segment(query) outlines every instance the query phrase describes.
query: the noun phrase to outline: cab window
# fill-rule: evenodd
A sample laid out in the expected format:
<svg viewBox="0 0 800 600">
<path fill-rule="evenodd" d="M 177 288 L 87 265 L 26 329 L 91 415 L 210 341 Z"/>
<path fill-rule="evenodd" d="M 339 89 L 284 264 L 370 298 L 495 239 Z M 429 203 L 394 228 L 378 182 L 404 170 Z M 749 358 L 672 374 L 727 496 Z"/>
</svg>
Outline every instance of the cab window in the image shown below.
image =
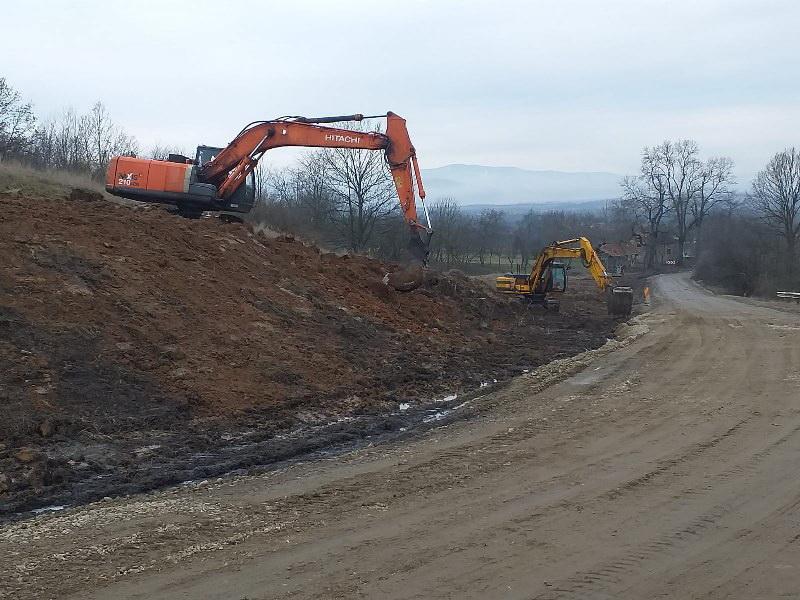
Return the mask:
<svg viewBox="0 0 800 600">
<path fill-rule="evenodd" d="M 560 266 L 551 268 L 552 285 L 551 290 L 557 292 L 561 292 L 565 291 L 566 283 L 566 275 L 565 270 L 563 266 Z"/>
</svg>

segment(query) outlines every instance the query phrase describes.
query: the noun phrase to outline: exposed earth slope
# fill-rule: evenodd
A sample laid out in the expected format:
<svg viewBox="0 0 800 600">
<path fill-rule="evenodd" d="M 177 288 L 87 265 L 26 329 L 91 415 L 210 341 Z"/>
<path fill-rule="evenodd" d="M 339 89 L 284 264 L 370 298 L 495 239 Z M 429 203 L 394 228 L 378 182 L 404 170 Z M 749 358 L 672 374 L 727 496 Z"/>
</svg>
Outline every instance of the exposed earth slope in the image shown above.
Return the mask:
<svg viewBox="0 0 800 600">
<path fill-rule="evenodd" d="M 264 237 L 241 225 L 226 225 L 215 219 L 185 220 L 157 208 L 135 208 L 64 191 L 13 188 L 9 193 L 0 180 L 0 400 L 5 416 L 0 422 L 0 514 L 51 504 L 74 504 L 112 494 L 125 493 L 256 466 L 408 427 L 410 415 L 425 418 L 418 407 L 519 373 L 551 360 L 603 344 L 614 325 L 597 293 L 571 295 L 561 315 L 549 315 L 494 294 L 489 288 L 456 272 L 431 275 L 423 288 L 403 295 L 387 288 L 380 281 L 393 266 L 359 256 L 337 256 L 289 237 Z"/>
</svg>

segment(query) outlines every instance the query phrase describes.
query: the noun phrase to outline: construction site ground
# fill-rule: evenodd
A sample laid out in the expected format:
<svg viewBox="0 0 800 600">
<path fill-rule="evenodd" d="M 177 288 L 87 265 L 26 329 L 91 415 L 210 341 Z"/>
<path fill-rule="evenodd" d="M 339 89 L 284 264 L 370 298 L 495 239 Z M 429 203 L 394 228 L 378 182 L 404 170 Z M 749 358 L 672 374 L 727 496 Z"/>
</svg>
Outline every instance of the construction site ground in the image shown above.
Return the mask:
<svg viewBox="0 0 800 600">
<path fill-rule="evenodd" d="M 800 480 L 796 477 L 800 423 L 800 319 L 781 305 L 712 295 L 681 273 L 656 277 L 653 310 L 621 328 L 621 339 L 595 351 L 547 365 L 464 404 L 462 419 L 430 429 L 413 439 L 378 445 L 325 459 L 296 463 L 265 474 L 202 481 L 166 490 L 93 504 L 4 525 L 0 532 L 0 586 L 6 598 L 183 598 L 251 600 L 273 598 L 795 598 L 800 587 Z"/>
<path fill-rule="evenodd" d="M 29 185 L 25 180 L 0 186 L 0 474 L 0 521 L 28 516 L 30 510 L 69 506 L 232 473 L 259 473 L 299 458 L 330 456 L 390 438 L 407 438 L 461 416 L 461 404 L 545 363 L 603 345 L 616 326 L 591 280 L 577 278 L 558 315 L 495 294 L 488 285 L 455 272 L 431 273 L 422 288 L 403 295 L 381 284 L 384 273 L 397 267 L 366 258 L 327 253 L 291 237 L 257 234 L 242 224 L 224 224 L 216 219 L 185 220 L 157 208 L 114 204 L 96 193 Z"/>
</svg>

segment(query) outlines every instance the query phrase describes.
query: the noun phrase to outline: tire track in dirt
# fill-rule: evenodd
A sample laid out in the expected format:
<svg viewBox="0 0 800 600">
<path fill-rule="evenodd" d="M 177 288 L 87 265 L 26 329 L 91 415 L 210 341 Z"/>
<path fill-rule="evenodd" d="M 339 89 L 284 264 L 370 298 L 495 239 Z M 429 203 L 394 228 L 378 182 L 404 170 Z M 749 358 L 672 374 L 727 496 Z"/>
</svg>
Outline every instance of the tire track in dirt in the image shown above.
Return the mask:
<svg viewBox="0 0 800 600">
<path fill-rule="evenodd" d="M 793 425 L 788 431 L 745 459 L 736 455 L 739 443 L 738 437 L 752 437 L 770 426 L 756 409 L 720 435 L 698 443 L 689 451 L 662 463 L 657 469 L 649 471 L 622 488 L 625 493 L 630 491 L 646 496 L 648 492 L 645 487 L 667 473 L 679 482 L 689 473 L 714 469 L 707 464 L 699 465 L 690 470 L 679 471 L 678 467 L 686 467 L 685 462 L 697 459 L 702 463 L 719 464 L 731 457 L 736 461 L 731 467 L 705 477 L 706 484 L 703 489 L 685 488 L 669 498 L 672 515 L 682 515 L 686 510 L 684 503 L 688 496 L 693 504 L 704 497 L 713 496 L 717 486 L 732 483 L 739 487 L 757 488 L 751 483 L 755 479 L 764 479 L 760 466 L 791 441 L 795 440 L 800 428 L 797 409 L 792 414 Z M 715 527 L 735 510 L 735 504 L 731 502 L 712 506 L 710 510 L 700 514 L 684 526 L 657 536 L 651 541 L 639 545 L 612 561 L 602 563 L 589 570 L 582 570 L 554 585 L 552 590 L 541 594 L 536 598 L 619 598 L 626 590 L 625 583 L 633 573 L 658 567 L 660 554 L 676 552 L 687 546 L 697 545 L 704 532 Z M 753 347 L 744 345 L 746 359 L 746 376 L 734 378 L 734 387 L 741 381 L 761 381 L 765 376 L 755 377 L 753 371 L 760 367 L 753 363 Z M 798 364 L 790 360 L 780 360 L 781 366 L 778 372 L 789 373 Z M 608 496 L 614 500 L 622 499 L 623 494 L 616 490 Z M 711 380 L 713 376 L 706 376 L 701 380 Z M 739 502 L 745 504 L 747 496 Z"/>
<path fill-rule="evenodd" d="M 718 526 L 722 519 L 734 512 L 738 507 L 732 502 L 724 504 L 716 504 L 708 511 L 695 517 L 682 527 L 661 535 L 639 546 L 612 560 L 596 566 L 591 570 L 577 572 L 566 580 L 555 583 L 552 591 L 536 596 L 536 600 L 552 600 L 566 598 L 599 598 L 603 597 L 616 598 L 621 591 L 612 588 L 625 582 L 628 574 L 645 569 L 647 561 L 658 561 L 661 553 L 682 551 L 684 547 L 691 544 L 709 528 Z M 710 477 L 711 482 L 728 484 L 732 479 L 738 487 L 753 485 L 751 480 L 758 479 L 761 473 L 758 467 L 776 451 L 800 433 L 800 423 L 789 431 L 760 451 L 753 454 L 749 460 Z M 689 495 L 695 503 L 700 497 L 713 495 L 713 486 L 708 486 L 704 489 L 685 489 L 671 497 L 671 511 L 677 517 L 686 509 L 678 503 Z M 715 448 L 725 439 L 735 434 L 748 419 L 734 426 L 724 434 L 703 444 L 704 448 L 683 455 L 680 460 L 671 461 L 670 468 L 700 456 L 706 448 Z M 783 514 L 800 504 L 799 498 L 777 512 Z M 626 490 L 647 484 L 651 478 L 635 481 L 635 486 L 624 486 Z M 613 500 L 621 499 L 622 495 L 610 495 L 606 497 Z"/>
</svg>

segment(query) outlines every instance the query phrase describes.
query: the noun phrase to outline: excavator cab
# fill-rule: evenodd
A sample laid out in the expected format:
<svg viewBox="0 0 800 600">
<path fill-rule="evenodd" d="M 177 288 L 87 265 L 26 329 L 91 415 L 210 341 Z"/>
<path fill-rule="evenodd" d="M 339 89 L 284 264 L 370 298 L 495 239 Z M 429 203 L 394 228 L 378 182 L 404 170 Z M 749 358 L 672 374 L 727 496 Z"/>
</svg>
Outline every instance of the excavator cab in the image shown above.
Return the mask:
<svg viewBox="0 0 800 600">
<path fill-rule="evenodd" d="M 544 293 L 562 293 L 566 291 L 567 280 L 566 267 L 562 262 L 550 262 L 546 268 L 546 281 Z"/>
<path fill-rule="evenodd" d="M 539 290 L 534 290 L 534 294 L 531 297 L 534 301 L 542 304 L 548 311 L 559 312 L 560 308 L 560 296 L 565 292 L 567 283 L 566 267 L 562 262 L 551 261 L 546 264 L 539 286 Z"/>
<path fill-rule="evenodd" d="M 567 290 L 567 266 L 562 262 L 549 259 L 542 267 L 541 274 L 535 289 L 531 289 L 531 276 L 527 274 L 515 274 L 509 273 L 496 278 L 496 290 L 504 293 L 517 295 L 528 302 L 542 306 L 549 311 L 560 312 L 560 296 Z"/>
<path fill-rule="evenodd" d="M 249 213 L 255 202 L 255 172 L 253 171 L 247 175 L 245 182 L 236 189 L 227 199 L 218 201 L 224 203 L 216 210 L 221 210 L 224 214 L 228 212 L 233 213 Z M 197 149 L 194 163 L 198 168 L 214 159 L 224 148 L 200 145 Z"/>
</svg>

